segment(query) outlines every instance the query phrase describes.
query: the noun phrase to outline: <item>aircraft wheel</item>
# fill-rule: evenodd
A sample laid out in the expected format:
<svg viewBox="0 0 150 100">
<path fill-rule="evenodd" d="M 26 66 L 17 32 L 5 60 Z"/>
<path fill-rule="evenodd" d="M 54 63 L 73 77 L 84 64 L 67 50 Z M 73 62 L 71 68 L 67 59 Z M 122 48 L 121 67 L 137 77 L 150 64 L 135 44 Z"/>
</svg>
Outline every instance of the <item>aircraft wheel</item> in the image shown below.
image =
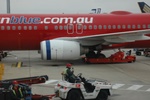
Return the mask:
<svg viewBox="0 0 150 100">
<path fill-rule="evenodd" d="M 108 99 L 108 95 L 106 91 L 100 91 L 100 92 L 97 97 L 96 100 L 107 100 Z"/>
<path fill-rule="evenodd" d="M 71 90 L 68 95 L 67 100 L 82 100 L 82 97 L 79 91 L 77 90 Z"/>
</svg>

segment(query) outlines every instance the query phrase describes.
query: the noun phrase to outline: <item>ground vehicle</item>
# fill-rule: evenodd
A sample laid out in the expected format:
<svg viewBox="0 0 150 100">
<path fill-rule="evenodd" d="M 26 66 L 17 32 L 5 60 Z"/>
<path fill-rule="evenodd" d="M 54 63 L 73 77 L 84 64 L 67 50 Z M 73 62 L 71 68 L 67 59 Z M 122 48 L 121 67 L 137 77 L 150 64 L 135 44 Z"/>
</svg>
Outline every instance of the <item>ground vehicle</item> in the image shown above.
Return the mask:
<svg viewBox="0 0 150 100">
<path fill-rule="evenodd" d="M 79 100 L 90 99 L 103 100 L 107 100 L 108 96 L 112 94 L 111 93 L 112 86 L 109 82 L 102 80 L 89 79 L 85 79 L 84 76 L 83 78 L 81 73 L 76 76 L 78 77 L 76 83 L 70 83 L 66 81 L 63 80 L 57 83 L 56 87 L 55 85 L 56 96 L 60 97 L 61 99 L 74 100 Z"/>
<path fill-rule="evenodd" d="M 144 50 L 144 56 L 149 57 L 150 57 L 150 48 L 148 48 Z"/>
<path fill-rule="evenodd" d="M 46 81 L 47 79 L 48 81 L 48 76 L 46 75 L 41 75 L 43 76 L 38 76 L 30 77 L 22 78 L 14 79 L 4 80 L 0 81 L 0 100 L 11 100 L 10 95 L 10 87 L 12 84 L 12 83 L 14 80 L 18 82 L 20 87 L 23 87 L 21 88 L 26 90 L 26 100 L 49 100 L 49 98 L 50 98 L 54 95 L 44 96 L 45 95 L 32 94 L 32 89 L 31 91 L 30 85 L 34 84 L 45 83 Z"/>
<path fill-rule="evenodd" d="M 143 48 L 136 48 L 134 49 L 137 56 L 140 56 L 144 53 L 141 53 L 145 51 L 144 50 Z"/>
<path fill-rule="evenodd" d="M 89 63 L 96 63 L 94 64 L 101 63 L 124 63 L 129 62 L 127 63 L 135 62 L 136 58 L 135 56 L 129 55 L 124 56 L 124 52 L 123 52 L 119 51 L 121 52 L 116 52 L 116 53 L 111 55 L 111 56 L 107 58 L 105 57 L 95 58 L 91 58 L 85 57 L 83 60 L 84 62 Z"/>
</svg>

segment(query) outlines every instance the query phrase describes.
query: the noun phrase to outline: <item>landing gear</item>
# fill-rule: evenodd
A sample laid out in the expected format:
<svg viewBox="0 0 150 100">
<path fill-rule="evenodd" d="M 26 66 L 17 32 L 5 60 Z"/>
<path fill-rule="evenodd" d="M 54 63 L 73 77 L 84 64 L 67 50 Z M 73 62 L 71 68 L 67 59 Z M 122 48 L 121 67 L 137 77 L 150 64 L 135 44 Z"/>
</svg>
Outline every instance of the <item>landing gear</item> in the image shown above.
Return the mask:
<svg viewBox="0 0 150 100">
<path fill-rule="evenodd" d="M 94 53 L 96 52 L 92 50 L 90 51 L 86 54 L 87 59 L 88 58 L 106 58 L 106 57 L 103 53 L 102 54 L 100 50 L 96 51 L 98 53 Z"/>
</svg>

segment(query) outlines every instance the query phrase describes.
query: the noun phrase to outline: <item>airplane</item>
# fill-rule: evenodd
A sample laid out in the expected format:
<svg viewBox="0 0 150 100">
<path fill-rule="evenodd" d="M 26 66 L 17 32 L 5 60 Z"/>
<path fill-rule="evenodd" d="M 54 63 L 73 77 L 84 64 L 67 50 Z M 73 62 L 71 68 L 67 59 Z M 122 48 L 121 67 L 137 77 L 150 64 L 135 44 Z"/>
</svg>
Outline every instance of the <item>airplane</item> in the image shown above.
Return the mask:
<svg viewBox="0 0 150 100">
<path fill-rule="evenodd" d="M 138 4 L 142 13 L 150 13 L 150 6 L 148 5 L 144 2 L 138 2 Z"/>
<path fill-rule="evenodd" d="M 129 42 L 131 43 L 137 41 L 149 41 L 150 39 L 149 35 L 150 31 L 150 14 L 144 13 L 145 14 L 138 13 L 140 14 L 135 14 L 125 11 L 114 11 L 109 14 L 0 14 L 0 50 L 4 51 L 5 50 L 41 50 L 42 59 L 47 60 L 72 60 L 79 59 L 82 54 L 91 53 L 88 51 L 92 50 L 103 49 L 104 46 L 109 46 L 113 44 L 117 44 L 122 43 Z M 147 43 L 137 46 L 142 47 Z M 133 49 L 133 45 L 132 46 Z"/>
<path fill-rule="evenodd" d="M 141 41 L 128 42 L 124 43 L 116 44 L 109 45 L 105 45 L 101 48 L 105 49 L 109 49 L 124 48 L 133 48 L 131 47 L 136 48 L 141 48 L 139 49 L 143 48 L 147 48 L 150 47 L 149 44 L 150 44 L 150 40 L 143 40 Z M 140 7 L 141 13 L 150 13 L 150 6 L 144 2 L 138 2 L 138 6 Z"/>
</svg>

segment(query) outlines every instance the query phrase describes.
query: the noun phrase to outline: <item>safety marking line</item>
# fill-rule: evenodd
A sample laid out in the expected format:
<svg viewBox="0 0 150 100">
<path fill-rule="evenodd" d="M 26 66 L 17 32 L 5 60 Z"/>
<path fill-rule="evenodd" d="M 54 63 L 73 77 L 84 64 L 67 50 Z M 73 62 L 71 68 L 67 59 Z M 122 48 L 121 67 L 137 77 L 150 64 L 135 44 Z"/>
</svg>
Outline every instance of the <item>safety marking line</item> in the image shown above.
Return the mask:
<svg viewBox="0 0 150 100">
<path fill-rule="evenodd" d="M 144 86 L 142 85 L 134 85 L 126 89 L 129 90 L 136 90 Z"/>
<path fill-rule="evenodd" d="M 126 84 L 114 84 L 112 87 L 112 89 L 117 89 L 125 85 Z"/>
<path fill-rule="evenodd" d="M 45 84 L 51 84 L 59 81 L 57 80 L 49 80 L 44 83 Z"/>
<path fill-rule="evenodd" d="M 146 90 L 146 91 L 150 92 L 150 88 Z"/>
</svg>

